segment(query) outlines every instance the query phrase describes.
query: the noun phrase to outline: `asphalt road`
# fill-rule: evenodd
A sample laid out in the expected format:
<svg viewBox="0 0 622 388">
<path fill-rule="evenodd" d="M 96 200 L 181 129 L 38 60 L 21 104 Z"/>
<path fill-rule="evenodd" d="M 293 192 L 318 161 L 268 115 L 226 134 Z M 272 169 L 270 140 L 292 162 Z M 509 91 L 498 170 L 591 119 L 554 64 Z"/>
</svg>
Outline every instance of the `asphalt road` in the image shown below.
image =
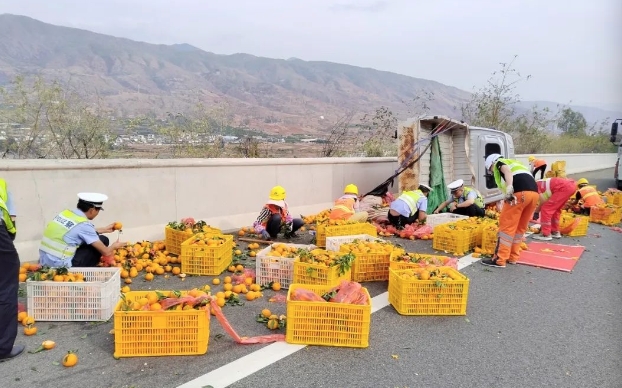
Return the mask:
<svg viewBox="0 0 622 388">
<path fill-rule="evenodd" d="M 230 387 L 416 387 L 619 387 L 622 380 L 622 252 L 622 236 L 609 228 L 590 223 L 587 237 L 565 238 L 559 243 L 583 245 L 587 248 L 572 273 L 568 273 L 519 265 L 501 269 L 493 269 L 474 263 L 461 271 L 471 279 L 467 315 L 454 317 L 408 317 L 399 315 L 390 305 L 373 313 L 369 349 L 354 349 L 310 346 L 282 359 L 235 383 Z M 29 350 L 35 350 L 43 340 L 50 339 L 58 343 L 55 349 L 35 354 L 26 354 L 0 365 L 0 387 L 136 387 L 176 387 L 258 350 L 268 345 L 237 345 L 212 318 L 208 353 L 202 356 L 128 358 L 117 360 L 113 358 L 112 320 L 104 323 L 37 323 L 38 334 L 30 338 L 18 333 L 18 342 L 27 344 Z M 274 292 L 266 291 L 263 299 L 238 306 L 226 306 L 224 313 L 241 336 L 274 334 L 253 318 L 265 307 L 278 314 L 285 314 L 285 304 L 267 302 Z M 178 278 L 160 279 L 153 282 L 132 284 L 132 289 L 186 289 L 211 282 L 212 277 L 189 277 L 183 282 Z M 603 190 L 612 185 L 612 169 L 581 175 Z M 57 364 L 68 350 L 77 350 L 80 360 L 76 367 L 66 368 Z M 364 283 L 372 296 L 384 293 L 388 287 L 386 282 Z M 430 252 L 430 242 L 407 241 L 408 251 Z M 261 360 L 250 358 L 248 367 Z"/>
</svg>

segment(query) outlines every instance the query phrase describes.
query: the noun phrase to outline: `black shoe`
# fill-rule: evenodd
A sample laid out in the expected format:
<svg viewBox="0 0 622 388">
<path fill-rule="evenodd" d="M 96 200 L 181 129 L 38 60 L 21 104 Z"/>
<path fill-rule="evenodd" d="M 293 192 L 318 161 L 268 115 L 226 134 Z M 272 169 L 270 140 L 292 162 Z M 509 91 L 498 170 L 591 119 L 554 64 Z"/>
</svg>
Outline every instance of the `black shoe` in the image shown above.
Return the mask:
<svg viewBox="0 0 622 388">
<path fill-rule="evenodd" d="M 495 259 L 484 259 L 486 260 L 481 260 L 481 264 L 492 267 L 500 268 L 504 268 L 506 267 L 505 263 L 504 265 L 497 264 L 497 260 Z"/>
<path fill-rule="evenodd" d="M 294 232 L 290 232 L 292 233 L 285 233 L 284 236 L 286 239 L 296 238 L 299 236 Z"/>
<path fill-rule="evenodd" d="M 14 345 L 10 353 L 6 355 L 0 357 L 0 362 L 3 362 L 11 359 L 16 357 L 22 353 L 25 349 L 25 345 L 17 344 L 19 345 Z"/>
</svg>

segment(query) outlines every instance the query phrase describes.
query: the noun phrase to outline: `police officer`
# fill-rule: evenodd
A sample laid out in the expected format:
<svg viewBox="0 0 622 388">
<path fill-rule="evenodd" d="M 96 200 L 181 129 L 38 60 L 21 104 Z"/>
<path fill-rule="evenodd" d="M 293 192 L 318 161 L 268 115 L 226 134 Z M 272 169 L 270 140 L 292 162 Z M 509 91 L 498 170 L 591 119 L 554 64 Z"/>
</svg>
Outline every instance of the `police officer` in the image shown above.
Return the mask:
<svg viewBox="0 0 622 388">
<path fill-rule="evenodd" d="M 117 242 L 110 245 L 108 237 L 101 234 L 114 232 L 114 223 L 102 228 L 97 228 L 90 222 L 103 210 L 103 202 L 108 199 L 107 195 L 96 193 L 78 193 L 79 200 L 75 209 L 71 210 L 67 209 L 55 216 L 53 220 L 48 223 L 44 231 L 39 251 L 39 262 L 42 266 L 57 267 L 94 267 L 98 265 L 102 256 L 112 256 L 115 249 L 125 246 L 125 242 Z"/>
<path fill-rule="evenodd" d="M 19 273 L 20 262 L 18 254 L 13 242 L 16 235 L 16 230 L 14 222 L 15 218 L 15 213 L 12 208 L 12 203 L 8 189 L 5 181 L 0 177 L 0 256 L 2 267 L 0 274 L 0 362 L 14 358 L 24 351 L 25 345 L 14 344 L 17 334 L 17 320 L 15 319 L 18 308 L 18 295 L 19 281 L 18 277 Z"/>
<path fill-rule="evenodd" d="M 427 213 L 428 196 L 432 189 L 427 184 L 420 183 L 417 190 L 411 191 L 403 191 L 402 193 L 396 200 L 391 203 L 387 216 L 389 223 L 398 229 L 417 221 L 421 223 L 427 218 Z"/>
<path fill-rule="evenodd" d="M 439 205 L 433 213 L 437 214 L 446 207 L 449 206 L 449 212 L 456 214 L 472 217 L 483 217 L 485 213 L 484 207 L 485 207 L 483 198 L 479 191 L 473 188 L 464 186 L 464 182 L 462 179 L 458 179 L 447 186 L 450 191 L 450 197 L 444 202 Z"/>
</svg>

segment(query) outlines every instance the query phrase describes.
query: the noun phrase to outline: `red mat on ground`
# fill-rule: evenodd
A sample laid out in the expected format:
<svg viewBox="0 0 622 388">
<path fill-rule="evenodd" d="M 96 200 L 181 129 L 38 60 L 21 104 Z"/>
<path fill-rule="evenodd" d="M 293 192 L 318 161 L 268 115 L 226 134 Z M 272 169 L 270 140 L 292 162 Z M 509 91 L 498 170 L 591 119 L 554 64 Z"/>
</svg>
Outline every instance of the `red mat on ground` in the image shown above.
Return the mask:
<svg viewBox="0 0 622 388">
<path fill-rule="evenodd" d="M 518 263 L 520 264 L 569 272 L 573 269 L 585 249 L 583 246 L 570 246 L 545 242 L 532 242 L 528 244 L 529 249 L 522 251 Z"/>
</svg>

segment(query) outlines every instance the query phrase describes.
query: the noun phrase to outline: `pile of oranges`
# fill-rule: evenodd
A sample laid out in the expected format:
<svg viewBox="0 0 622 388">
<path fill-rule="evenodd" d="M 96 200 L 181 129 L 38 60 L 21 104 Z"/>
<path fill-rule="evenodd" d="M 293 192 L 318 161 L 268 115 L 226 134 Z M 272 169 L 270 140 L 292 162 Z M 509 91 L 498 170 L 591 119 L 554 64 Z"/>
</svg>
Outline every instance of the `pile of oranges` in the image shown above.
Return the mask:
<svg viewBox="0 0 622 388">
<path fill-rule="evenodd" d="M 124 295 L 122 297 L 121 311 L 178 311 L 194 309 L 197 310 L 207 310 L 211 299 L 209 294 L 204 290 L 195 288 L 184 294 L 178 291 L 161 291 L 137 292 L 134 298 L 129 298 Z M 182 302 L 174 304 L 175 301 Z M 192 298 L 185 298 L 186 296 Z M 172 306 L 167 308 L 165 306 Z"/>
<path fill-rule="evenodd" d="M 314 215 L 306 216 L 302 217 L 304 223 L 309 225 L 323 223 L 329 220 L 330 210 L 331 209 L 326 209 Z"/>
<path fill-rule="evenodd" d="M 342 244 L 340 247 L 340 251 L 348 253 L 352 253 L 356 255 L 367 254 L 390 255 L 394 250 L 399 249 L 395 246 L 389 242 L 383 241 L 370 241 L 360 240 L 356 239 L 350 243 Z"/>
<path fill-rule="evenodd" d="M 17 313 L 17 318 L 18 322 L 20 322 L 24 328 L 23 329 L 24 334 L 28 336 L 34 335 L 37 333 L 37 329 L 35 325 L 35 321 L 34 317 L 30 316 L 24 311 Z"/>
<path fill-rule="evenodd" d="M 169 254 L 163 242 L 159 241 L 153 242 L 143 241 L 135 243 L 128 243 L 126 246 L 115 251 L 114 258 L 117 267 L 121 267 L 121 278 L 124 279 L 125 284 L 131 284 L 133 280 L 138 277 L 141 272 L 145 273 L 143 277 L 144 281 L 152 281 L 156 275 L 163 275 L 168 276 L 169 273 L 173 275 L 180 275 L 181 271 L 180 267 L 171 265 L 180 263 L 180 258 Z"/>
</svg>

